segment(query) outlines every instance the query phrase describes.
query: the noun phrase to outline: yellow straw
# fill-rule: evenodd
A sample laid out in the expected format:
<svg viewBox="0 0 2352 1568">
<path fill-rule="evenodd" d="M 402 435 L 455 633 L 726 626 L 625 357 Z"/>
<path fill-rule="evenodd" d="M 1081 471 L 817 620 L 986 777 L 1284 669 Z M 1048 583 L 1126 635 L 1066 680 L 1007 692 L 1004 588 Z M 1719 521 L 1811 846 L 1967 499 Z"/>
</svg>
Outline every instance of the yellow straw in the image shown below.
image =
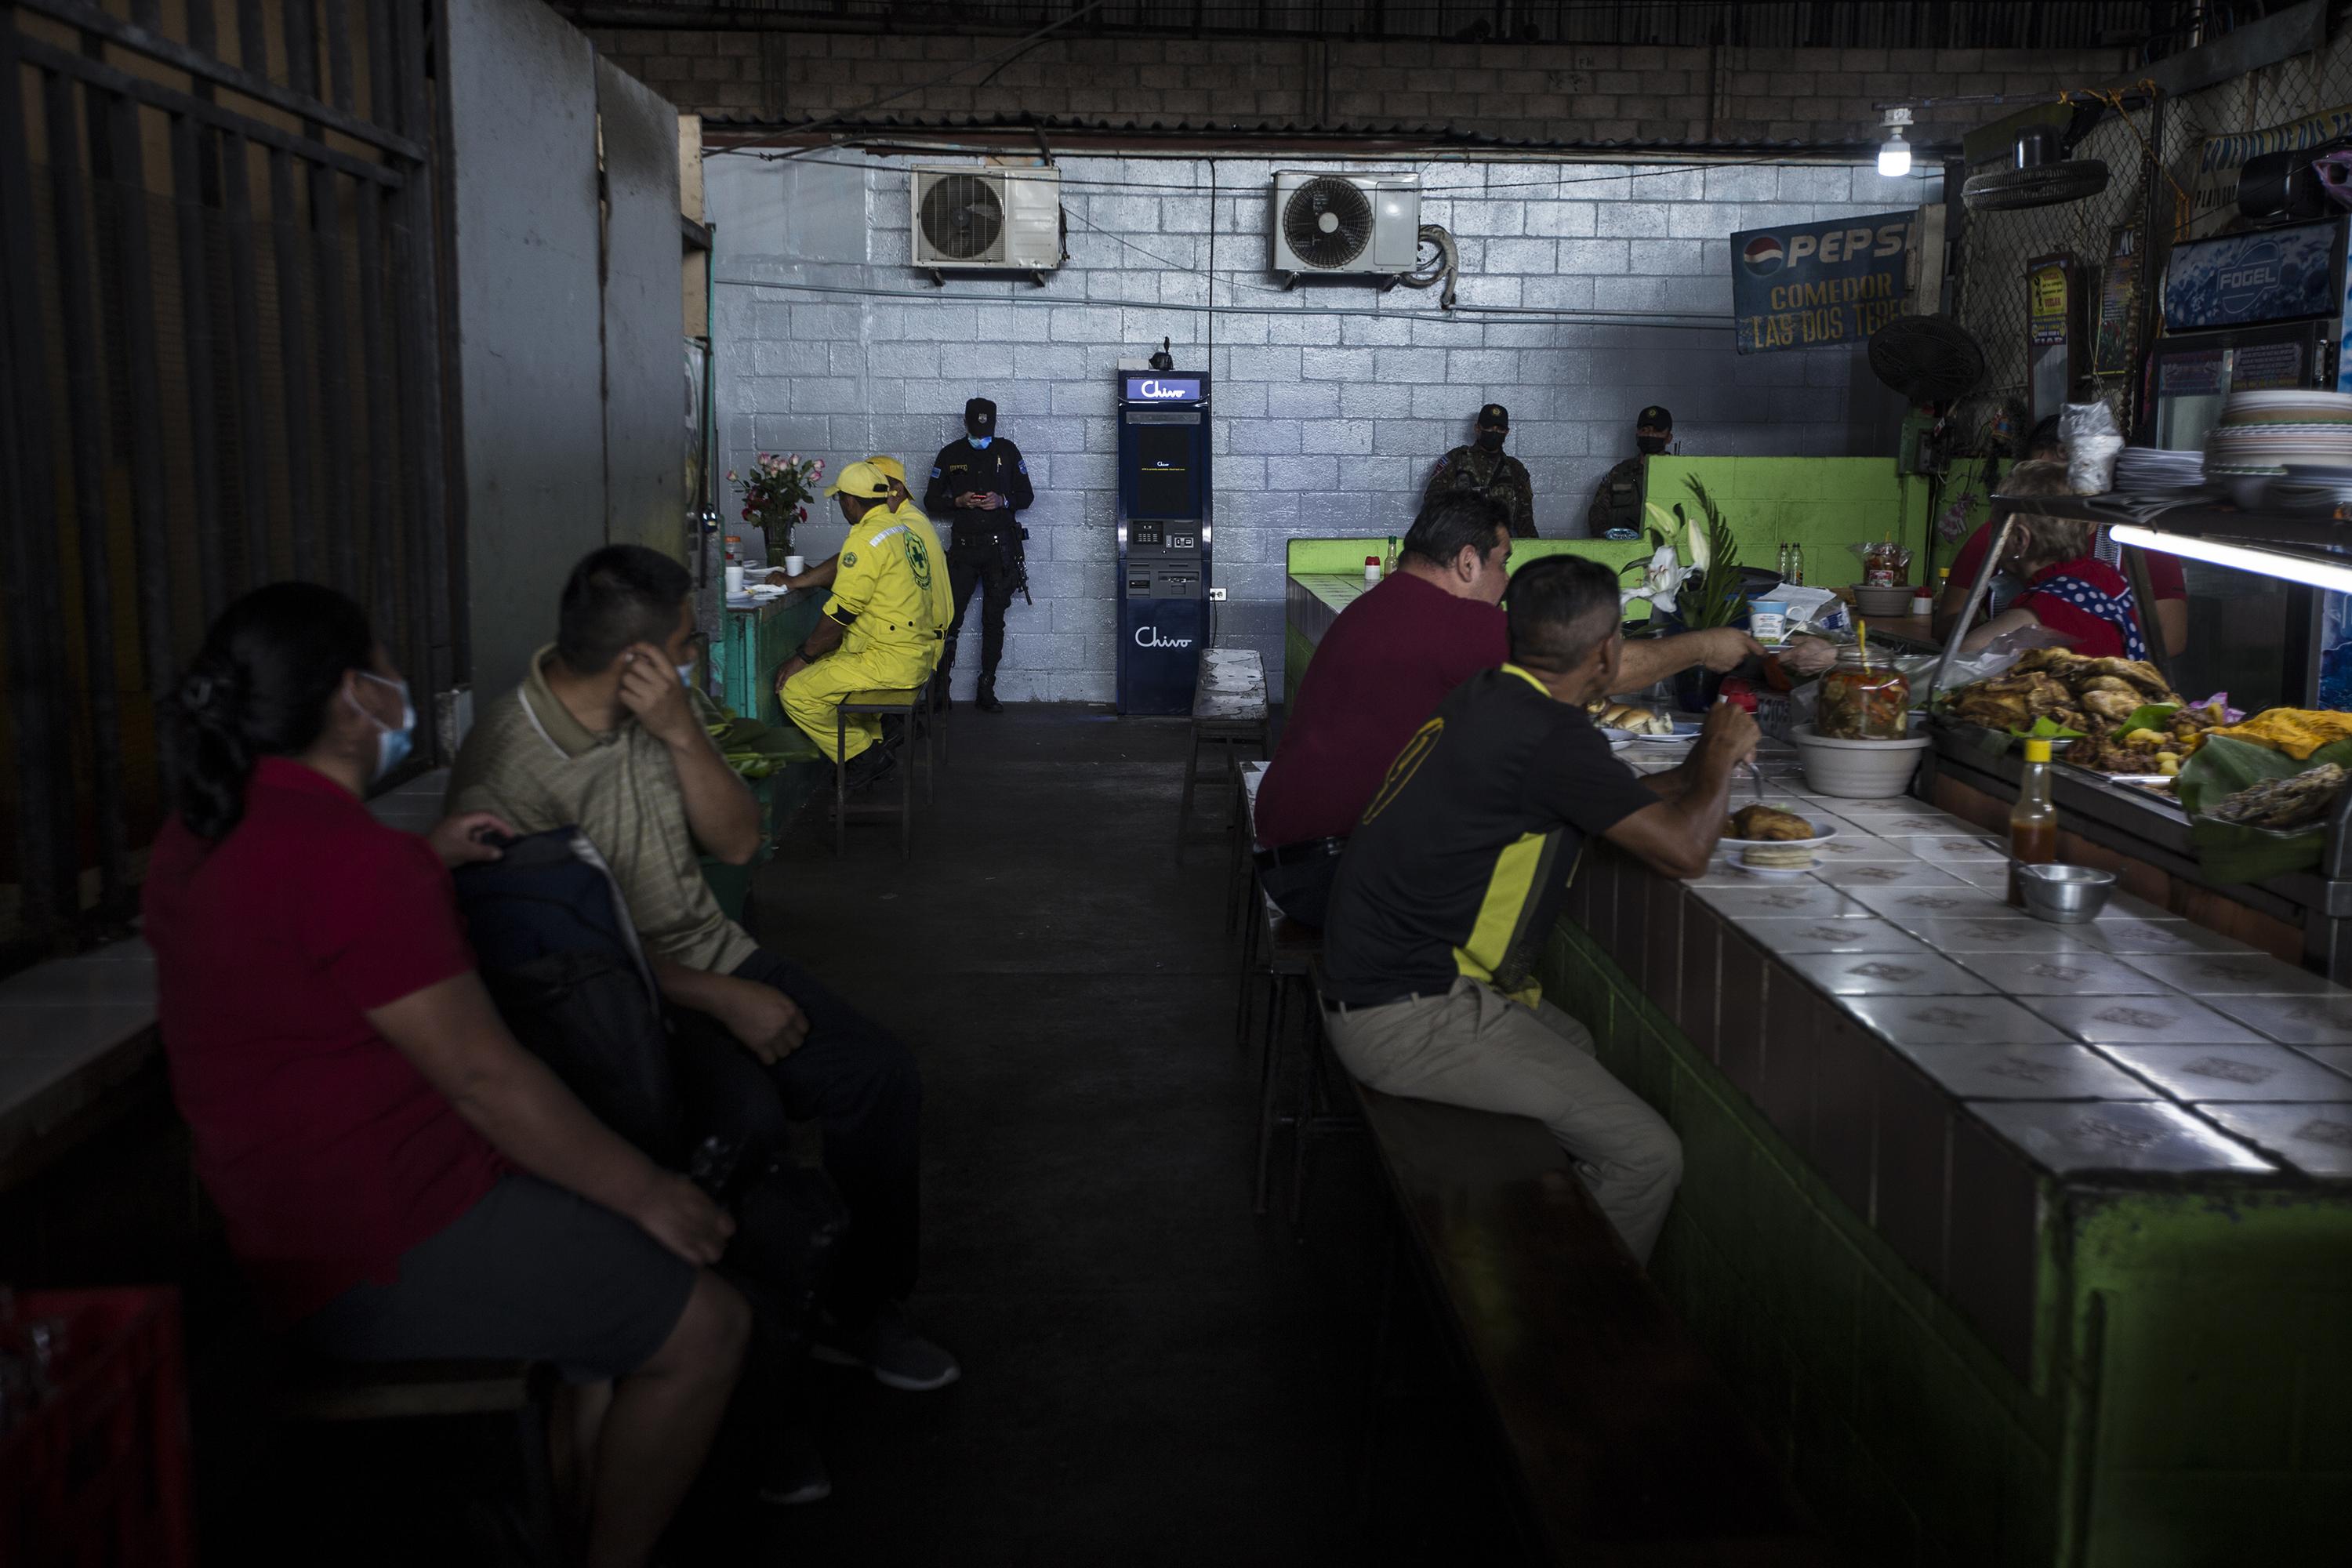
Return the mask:
<svg viewBox="0 0 2352 1568">
<path fill-rule="evenodd" d="M 1863 666 L 1865 671 L 1869 669 L 1866 633 L 1866 623 L 1863 618 L 1856 616 L 1856 625 L 1858 647 Z"/>
</svg>

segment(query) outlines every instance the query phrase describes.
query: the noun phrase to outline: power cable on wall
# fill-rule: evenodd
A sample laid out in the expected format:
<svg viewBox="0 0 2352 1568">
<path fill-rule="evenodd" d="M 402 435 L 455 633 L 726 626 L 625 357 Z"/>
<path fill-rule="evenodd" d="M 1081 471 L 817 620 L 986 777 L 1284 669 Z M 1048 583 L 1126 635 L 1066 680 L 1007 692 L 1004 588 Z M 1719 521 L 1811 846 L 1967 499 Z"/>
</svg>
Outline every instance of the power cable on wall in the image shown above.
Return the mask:
<svg viewBox="0 0 2352 1568">
<path fill-rule="evenodd" d="M 1611 184 L 1717 169 L 1782 167 L 1800 169 L 1868 169 L 1866 162 L 1802 163 L 1783 153 L 1747 158 L 1649 165 L 1609 174 L 1567 178 L 1557 175 L 1526 182 L 1512 181 L 1483 184 L 1478 194 L 1566 190 L 1568 186 Z M 740 153 L 767 161 L 788 160 L 870 171 L 877 160 L 919 156 L 981 156 L 1002 149 L 959 144 L 885 146 L 862 157 L 831 157 L 819 154 L 839 150 L 835 144 L 789 153 L 760 152 L 756 143 L 708 149 L 706 158 Z M 1197 194 L 1199 185 L 1064 174 L 1064 185 L 1116 192 Z M 1163 153 L 1131 149 L 1116 152 L 1066 153 L 1069 157 L 1104 160 L 1214 161 L 1211 153 L 1185 151 Z M 1498 153 L 1485 163 L 1540 162 L 1573 166 L 1596 161 L 1596 154 Z M 1378 173 L 1373 164 L 1448 165 L 1475 166 L 1457 153 L 1420 159 L 1378 154 L 1368 159 L 1363 172 Z M 1941 178 L 1940 167 L 1924 159 L 1910 179 L 1924 184 Z M 1454 193 L 1443 187 L 1423 193 L 1433 199 L 1448 199 Z M 1573 196 L 1559 195 L 1555 202 L 1574 202 Z"/>
<path fill-rule="evenodd" d="M 1473 324 L 1464 318 L 1492 317 L 1589 326 L 1643 326 L 1672 330 L 1731 331 L 1734 322 L 1728 314 L 1491 305 L 1457 305 L 1451 312 L 1437 309 L 1381 310 L 1366 309 L 1201 304 L 1138 300 L 1056 298 L 1011 293 L 961 296 L 961 301 L 1035 309 L 1096 309 L 1195 313 L 1223 312 L 1290 318 L 1304 316 Z M 714 281 L 726 286 L 862 298 L 942 301 L 938 289 L 889 289 L 740 278 L 719 278 Z"/>
</svg>

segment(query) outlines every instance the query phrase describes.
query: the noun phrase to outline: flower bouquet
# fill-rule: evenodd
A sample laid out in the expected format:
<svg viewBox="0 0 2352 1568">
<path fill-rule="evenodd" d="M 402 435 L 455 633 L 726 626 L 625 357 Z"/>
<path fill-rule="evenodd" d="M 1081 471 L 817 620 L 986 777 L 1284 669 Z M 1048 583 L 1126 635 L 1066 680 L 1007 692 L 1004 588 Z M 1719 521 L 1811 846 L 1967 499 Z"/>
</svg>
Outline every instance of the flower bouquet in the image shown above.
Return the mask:
<svg viewBox="0 0 2352 1568">
<path fill-rule="evenodd" d="M 1629 564 L 1626 574 L 1640 573 L 1642 583 L 1621 592 L 1621 604 L 1627 608 L 1643 599 L 1652 605 L 1652 627 L 1660 632 L 1708 629 L 1745 624 L 1747 603 L 1733 531 L 1717 501 L 1695 477 L 1687 484 L 1701 511 L 1701 518 L 1688 518 L 1679 503 L 1670 511 L 1654 501 L 1644 503 L 1652 523 L 1647 532 L 1654 552 L 1650 558 Z M 1675 679 L 1676 697 L 1685 710 L 1703 712 L 1712 705 L 1724 676 L 1702 668 L 1683 672 Z M 1685 541 L 1691 564 L 1682 564 L 1677 549 L 1677 540 Z"/>
<path fill-rule="evenodd" d="M 823 459 L 760 453 L 746 478 L 730 469 L 726 476 L 730 483 L 740 485 L 744 503 L 741 511 L 742 521 L 761 527 L 771 564 L 780 565 L 791 551 L 793 527 L 808 519 L 807 506 L 817 498 L 825 466 Z"/>
</svg>

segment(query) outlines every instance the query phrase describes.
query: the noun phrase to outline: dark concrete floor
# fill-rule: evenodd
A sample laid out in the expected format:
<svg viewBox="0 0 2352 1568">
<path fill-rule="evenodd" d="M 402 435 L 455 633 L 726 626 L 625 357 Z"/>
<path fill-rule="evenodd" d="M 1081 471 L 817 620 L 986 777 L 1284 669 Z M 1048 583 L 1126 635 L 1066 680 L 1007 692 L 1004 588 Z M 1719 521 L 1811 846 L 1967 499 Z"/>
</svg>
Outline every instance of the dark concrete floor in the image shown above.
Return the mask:
<svg viewBox="0 0 2352 1568">
<path fill-rule="evenodd" d="M 964 1381 L 936 1394 L 893 1394 L 852 1373 L 824 1375 L 819 1436 L 836 1479 L 831 1500 L 784 1511 L 730 1502 L 738 1488 L 709 1486 L 681 1529 L 681 1560 L 863 1564 L 1412 1562 L 1493 1563 L 1510 1556 L 1483 1434 L 1451 1399 L 1391 1401 L 1370 1447 L 1369 1358 L 1381 1295 L 1386 1210 L 1369 1152 L 1349 1138 L 1318 1144 L 1303 1244 L 1279 1212 L 1259 1220 L 1249 1210 L 1256 1065 L 1233 1040 L 1236 947 L 1223 928 L 1224 848 L 1173 848 L 1187 726 L 1072 707 L 1019 706 L 998 717 L 959 708 L 936 801 L 919 806 L 912 861 L 898 861 L 894 826 L 854 826 L 846 857 L 835 860 L 823 812 L 812 809 L 757 884 L 753 916 L 764 940 L 809 965 L 915 1046 L 925 1077 L 926 1239 L 918 1321 L 964 1361 Z M 1391 1373 L 1422 1385 L 1442 1381 L 1424 1322 L 1409 1308 Z M 1367 1447 L 1378 1455 L 1370 1506 L 1363 1500 Z"/>
<path fill-rule="evenodd" d="M 1073 707 L 1018 706 L 1002 716 L 954 713 L 951 760 L 931 805 L 919 801 L 913 859 L 898 861 L 895 826 L 859 826 L 836 861 L 823 811 L 812 808 L 758 880 L 753 915 L 763 939 L 810 966 L 914 1046 L 925 1074 L 925 1244 L 918 1321 L 963 1358 L 963 1381 L 929 1395 L 888 1392 L 857 1372 L 817 1372 L 818 1436 L 835 1479 L 831 1500 L 785 1510 L 755 1502 L 743 1444 L 717 1454 L 672 1534 L 675 1568 L 747 1564 L 1083 1568 L 1102 1564 L 1503 1564 L 1518 1560 L 1489 1428 L 1455 1391 L 1429 1319 L 1407 1286 L 1381 1382 L 1407 1396 L 1372 1400 L 1371 1358 L 1388 1245 L 1385 1195 L 1368 1149 L 1352 1137 L 1320 1140 L 1313 1152 L 1302 1241 L 1283 1212 L 1250 1213 L 1257 1065 L 1233 1039 L 1238 944 L 1223 931 L 1224 847 L 1174 848 L 1187 726 Z M 197 1401 L 201 1450 L 241 1455 L 235 1479 L 205 1487 L 207 1563 L 516 1565 L 512 1428 L 499 1420 L 271 1430 L 227 1396 Z"/>
</svg>

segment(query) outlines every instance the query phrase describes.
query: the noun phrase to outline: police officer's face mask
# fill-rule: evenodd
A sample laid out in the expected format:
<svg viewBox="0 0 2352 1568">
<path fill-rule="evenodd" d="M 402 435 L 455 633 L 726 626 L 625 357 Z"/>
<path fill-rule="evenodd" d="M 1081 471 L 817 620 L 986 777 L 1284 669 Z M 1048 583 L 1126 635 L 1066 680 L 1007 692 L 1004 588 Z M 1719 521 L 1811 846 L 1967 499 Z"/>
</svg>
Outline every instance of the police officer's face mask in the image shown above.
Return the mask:
<svg viewBox="0 0 2352 1568">
<path fill-rule="evenodd" d="M 1482 427 L 1476 433 L 1476 445 L 1483 451 L 1496 452 L 1501 450 L 1505 442 L 1507 432 L 1503 429 L 1489 427 Z"/>
<path fill-rule="evenodd" d="M 1659 455 L 1664 453 L 1670 439 L 1666 435 L 1637 435 L 1636 440 L 1637 449 L 1643 455 Z"/>
</svg>

